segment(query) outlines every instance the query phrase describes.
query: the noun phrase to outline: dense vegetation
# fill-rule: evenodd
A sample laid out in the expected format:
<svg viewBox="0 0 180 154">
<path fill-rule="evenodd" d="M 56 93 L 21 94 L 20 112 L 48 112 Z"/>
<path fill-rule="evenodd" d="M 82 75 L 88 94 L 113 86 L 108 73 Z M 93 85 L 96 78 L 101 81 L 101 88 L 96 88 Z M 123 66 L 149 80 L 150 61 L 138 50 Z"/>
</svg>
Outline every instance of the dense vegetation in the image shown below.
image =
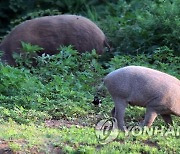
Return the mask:
<svg viewBox="0 0 180 154">
<path fill-rule="evenodd" d="M 94 127 L 99 120 L 105 118 L 110 117 L 110 112 L 113 106 L 113 102 L 105 89 L 99 93 L 103 102 L 102 107 L 98 108 L 94 107 L 91 103 L 97 91 L 98 87 L 102 85 L 102 79 L 108 73 L 120 67 L 131 65 L 138 65 L 145 66 L 166 72 L 180 79 L 180 58 L 178 55 L 180 52 L 180 32 L 179 28 L 180 24 L 180 0 L 155 0 L 151 1 L 145 0 L 129 0 L 107 1 L 93 0 L 89 1 L 85 0 L 79 0 L 75 1 L 67 0 L 46 1 L 40 0 L 19 0 L 17 1 L 11 0 L 0 2 L 0 34 L 3 38 L 11 28 L 25 20 L 41 16 L 65 13 L 81 14 L 96 22 L 103 30 L 107 36 L 112 47 L 112 53 L 98 57 L 95 51 L 79 55 L 77 51 L 73 50 L 71 46 L 59 48 L 59 54 L 51 56 L 45 55 L 36 58 L 38 63 L 36 67 L 32 67 L 30 53 L 26 52 L 26 58 L 14 54 L 19 65 L 15 68 L 0 63 L 0 151 L 2 144 L 17 152 L 37 153 L 41 152 L 52 153 L 64 152 L 75 153 L 178 153 L 180 149 L 180 137 L 171 135 L 165 136 L 158 135 L 152 136 L 147 135 L 135 136 L 130 133 L 127 137 L 121 131 L 115 140 L 105 145 L 101 145 L 94 132 Z M 136 126 L 144 115 L 144 109 L 137 107 L 128 107 L 126 114 L 126 121 L 129 126 Z M 30 51 L 41 49 L 36 46 L 24 45 L 23 50 Z M 159 116 L 153 126 L 166 126 Z M 175 127 L 180 126 L 180 121 L 178 117 L 173 117 Z"/>
<path fill-rule="evenodd" d="M 6 1 L 0 2 L 0 31 L 0 37 L 7 33 L 7 31 L 11 29 L 16 25 L 26 20 L 41 16 L 46 16 L 48 15 L 69 13 L 78 14 L 85 16 L 96 22 L 104 31 L 112 45 L 115 51 L 119 53 L 152 53 L 155 49 L 159 47 L 166 46 L 173 50 L 176 54 L 180 50 L 179 43 L 180 45 L 180 40 L 179 38 L 180 32 L 179 28 L 180 24 L 180 18 L 179 20 L 180 12 L 180 0 L 155 0 L 151 1 L 147 0 L 129 0 L 127 1 L 123 0 L 113 1 L 113 0 L 106 2 L 107 1 L 93 0 L 90 1 L 86 0 L 80 0 L 74 1 L 68 0 L 59 0 L 53 1 L 49 0 L 43 1 L 45 0 L 26 0 L 28 1 L 22 0 L 15 1 L 13 0 Z"/>
</svg>

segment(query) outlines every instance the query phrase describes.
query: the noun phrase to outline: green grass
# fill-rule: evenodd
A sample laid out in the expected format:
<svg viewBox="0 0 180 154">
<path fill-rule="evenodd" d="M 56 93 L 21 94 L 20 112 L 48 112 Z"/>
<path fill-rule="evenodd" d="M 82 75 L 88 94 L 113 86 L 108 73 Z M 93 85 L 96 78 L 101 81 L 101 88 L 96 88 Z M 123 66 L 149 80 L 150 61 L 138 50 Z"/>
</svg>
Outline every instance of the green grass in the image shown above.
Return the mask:
<svg viewBox="0 0 180 154">
<path fill-rule="evenodd" d="M 119 132 L 119 136 L 113 141 L 107 144 L 103 145 L 98 143 L 98 140 L 94 132 L 94 128 L 87 127 L 79 128 L 73 125 L 69 128 L 64 127 L 56 128 L 49 128 L 42 125 L 36 125 L 32 124 L 26 125 L 22 124 L 20 125 L 11 121 L 0 125 L 1 132 L 0 133 L 0 138 L 8 142 L 10 148 L 14 151 L 27 151 L 27 152 L 33 149 L 33 148 L 37 148 L 39 152 L 46 152 L 57 147 L 59 147 L 62 151 L 70 153 L 78 153 L 76 152 L 83 153 L 119 153 L 117 152 L 126 153 L 177 153 L 180 147 L 179 145 L 180 141 L 179 136 L 166 136 L 166 142 L 164 136 L 159 135 L 155 136 L 149 136 L 145 134 L 140 136 L 135 136 L 130 133 L 127 137 L 121 132 Z"/>
</svg>

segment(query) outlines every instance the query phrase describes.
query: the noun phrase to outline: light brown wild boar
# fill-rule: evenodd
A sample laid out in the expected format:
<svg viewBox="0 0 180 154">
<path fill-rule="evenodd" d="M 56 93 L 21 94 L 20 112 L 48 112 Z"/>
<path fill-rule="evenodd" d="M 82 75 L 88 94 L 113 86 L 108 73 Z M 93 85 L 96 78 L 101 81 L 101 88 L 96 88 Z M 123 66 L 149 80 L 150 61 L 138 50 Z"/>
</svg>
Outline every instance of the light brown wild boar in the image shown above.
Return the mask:
<svg viewBox="0 0 180 154">
<path fill-rule="evenodd" d="M 139 66 L 128 66 L 116 70 L 108 74 L 104 79 L 105 85 L 110 93 L 115 104 L 115 108 L 112 111 L 112 113 L 117 120 L 118 128 L 125 131 L 125 125 L 124 121 L 125 109 L 127 106 L 129 104 L 134 106 L 135 105 L 143 107 L 146 107 L 145 119 L 141 125 L 150 127 L 159 113 L 166 123 L 172 125 L 172 120 L 170 115 L 172 114 L 180 117 L 180 80 L 172 76 L 162 72 L 148 68 Z"/>
<path fill-rule="evenodd" d="M 20 53 L 21 41 L 28 43 L 35 44 L 33 45 L 38 45 L 45 49 L 37 54 L 41 56 L 44 52 L 51 55 L 59 53 L 57 49 L 60 45 L 68 46 L 66 45 L 71 45 L 77 50 L 81 53 L 86 51 L 90 51 L 94 49 L 96 50 L 98 54 L 103 54 L 105 46 L 109 48 L 106 38 L 104 34 L 98 27 L 98 26 L 88 19 L 84 17 L 75 15 L 58 15 L 56 16 L 50 16 L 42 17 L 26 21 L 17 26 L 12 30 L 10 34 L 7 35 L 0 45 L 0 51 L 4 51 L 4 54 L 2 58 L 3 61 L 7 61 L 7 63 L 11 65 L 15 65 L 15 61 L 12 56 L 12 52 Z"/>
</svg>

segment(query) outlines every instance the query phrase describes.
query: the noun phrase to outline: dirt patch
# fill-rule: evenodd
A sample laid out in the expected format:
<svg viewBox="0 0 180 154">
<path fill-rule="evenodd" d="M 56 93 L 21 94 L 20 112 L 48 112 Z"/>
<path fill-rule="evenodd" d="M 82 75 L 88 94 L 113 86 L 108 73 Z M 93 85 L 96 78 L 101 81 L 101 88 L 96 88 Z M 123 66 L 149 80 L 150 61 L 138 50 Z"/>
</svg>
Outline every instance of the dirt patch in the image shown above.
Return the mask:
<svg viewBox="0 0 180 154">
<path fill-rule="evenodd" d="M 38 154 L 44 154 L 48 153 L 57 154 L 63 154 L 63 152 L 61 148 L 59 147 L 49 146 L 45 151 L 45 147 L 44 149 L 42 145 L 42 147 L 37 147 L 35 146 L 31 148 L 27 149 L 26 148 L 26 152 L 22 150 L 14 152 L 10 149 L 8 143 L 12 143 L 10 142 L 16 143 L 20 145 L 22 145 L 28 143 L 23 140 L 13 140 L 6 142 L 8 141 L 0 140 L 0 154 L 25 154 L 27 151 L 27 153 Z"/>
<path fill-rule="evenodd" d="M 50 153 L 55 154 L 64 154 L 64 153 L 60 147 L 52 147 L 49 149 Z"/>
<path fill-rule="evenodd" d="M 88 127 L 92 127 L 94 128 L 97 123 L 98 122 L 103 119 L 107 119 L 100 114 L 90 114 L 85 117 L 79 118 L 74 118 L 70 120 L 68 119 L 53 119 L 47 120 L 45 121 L 45 125 L 48 127 L 56 128 L 60 128 L 65 126 L 65 127 L 69 128 L 73 126 L 77 127 L 78 128 Z"/>
<path fill-rule="evenodd" d="M 78 127 L 76 128 L 81 128 L 85 127 L 76 121 L 61 120 L 47 120 L 46 119 L 45 124 L 47 127 L 55 128 L 60 127 L 64 127 L 64 126 L 68 128 L 72 127 L 73 126 Z"/>
<path fill-rule="evenodd" d="M 149 140 L 144 140 L 143 143 L 151 147 L 156 147 L 157 149 L 161 149 L 160 148 L 157 142 L 153 142 Z"/>
<path fill-rule="evenodd" d="M 8 142 L 1 140 L 0 141 L 0 154 L 13 154 L 12 150 L 9 148 Z"/>
<path fill-rule="evenodd" d="M 34 147 L 28 150 L 28 152 L 32 154 L 45 154 L 49 153 L 54 154 L 64 154 L 61 148 L 57 147 L 49 147 L 49 149 L 45 150 L 41 149 L 43 148 Z M 20 152 L 19 154 L 21 154 Z"/>
</svg>

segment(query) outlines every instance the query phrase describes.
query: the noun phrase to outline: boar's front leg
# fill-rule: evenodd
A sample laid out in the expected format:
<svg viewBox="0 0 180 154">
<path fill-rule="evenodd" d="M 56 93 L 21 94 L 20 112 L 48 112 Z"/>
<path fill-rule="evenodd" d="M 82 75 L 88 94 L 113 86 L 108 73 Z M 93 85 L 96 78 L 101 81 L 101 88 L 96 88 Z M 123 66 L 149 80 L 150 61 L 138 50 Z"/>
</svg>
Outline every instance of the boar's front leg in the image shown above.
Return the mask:
<svg viewBox="0 0 180 154">
<path fill-rule="evenodd" d="M 151 107 L 147 107 L 144 121 L 143 122 L 143 126 L 147 126 L 150 127 L 154 121 L 157 116 L 157 112 L 152 108 Z"/>
<path fill-rule="evenodd" d="M 117 120 L 118 128 L 122 130 L 123 131 L 125 131 L 125 121 L 124 123 L 125 110 L 127 106 L 127 104 L 125 100 L 118 98 L 116 98 L 115 100 L 114 98 L 115 106 L 113 113 L 115 110 L 115 114 L 114 115 Z"/>
</svg>

